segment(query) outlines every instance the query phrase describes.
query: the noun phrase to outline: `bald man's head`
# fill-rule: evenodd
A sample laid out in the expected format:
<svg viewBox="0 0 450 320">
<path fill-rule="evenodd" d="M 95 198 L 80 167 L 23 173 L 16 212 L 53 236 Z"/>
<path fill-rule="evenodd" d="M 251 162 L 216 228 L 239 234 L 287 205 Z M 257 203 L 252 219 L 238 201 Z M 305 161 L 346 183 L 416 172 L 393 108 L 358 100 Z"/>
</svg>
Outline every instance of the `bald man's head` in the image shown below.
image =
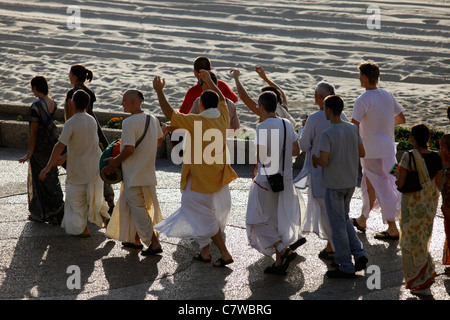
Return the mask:
<svg viewBox="0 0 450 320">
<path fill-rule="evenodd" d="M 141 106 L 141 105 L 144 101 L 144 97 L 141 91 L 135 89 L 131 89 L 126 91 L 123 95 L 122 105 L 123 105 L 125 113 L 126 112 L 130 112 L 132 113 L 133 111 L 140 110 Z"/>
<path fill-rule="evenodd" d="M 131 90 L 127 90 L 124 94 L 124 96 L 127 95 L 129 95 L 131 98 L 136 100 L 140 103 L 144 102 L 144 97 L 141 91 L 134 89 L 129 89 Z"/>
</svg>

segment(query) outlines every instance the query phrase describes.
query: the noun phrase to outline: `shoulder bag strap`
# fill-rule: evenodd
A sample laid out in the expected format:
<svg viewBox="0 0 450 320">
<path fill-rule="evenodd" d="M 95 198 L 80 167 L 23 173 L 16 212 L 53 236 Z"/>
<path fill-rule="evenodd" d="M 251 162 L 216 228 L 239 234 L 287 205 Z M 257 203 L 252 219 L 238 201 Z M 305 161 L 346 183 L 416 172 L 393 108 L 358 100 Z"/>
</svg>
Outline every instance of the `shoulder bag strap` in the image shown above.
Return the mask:
<svg viewBox="0 0 450 320">
<path fill-rule="evenodd" d="M 410 169 L 412 172 L 412 163 L 413 161 L 414 163 L 414 171 L 417 171 L 417 166 L 416 164 L 414 155 L 412 151 L 408 151 L 410 160 Z M 412 158 L 412 161 L 411 160 Z"/>
<path fill-rule="evenodd" d="M 147 115 L 146 119 L 146 123 L 145 127 L 144 132 L 137 142 L 136 143 L 135 148 L 137 148 L 140 143 L 141 143 L 145 136 L 148 130 L 150 119 L 150 115 Z"/>
<path fill-rule="evenodd" d="M 286 146 L 286 127 L 285 122 L 282 118 L 281 120 L 283 124 L 284 130 L 284 138 L 282 152 L 283 152 L 283 156 L 282 171 L 284 173 L 285 154 Z M 265 172 L 265 167 L 263 163 L 262 164 L 264 170 Z"/>
<path fill-rule="evenodd" d="M 286 127 L 285 122 L 282 118 L 281 120 L 283 124 L 284 130 L 284 134 L 283 151 L 283 165 L 282 163 L 283 169 L 283 174 L 284 172 L 285 159 L 286 143 Z"/>
</svg>

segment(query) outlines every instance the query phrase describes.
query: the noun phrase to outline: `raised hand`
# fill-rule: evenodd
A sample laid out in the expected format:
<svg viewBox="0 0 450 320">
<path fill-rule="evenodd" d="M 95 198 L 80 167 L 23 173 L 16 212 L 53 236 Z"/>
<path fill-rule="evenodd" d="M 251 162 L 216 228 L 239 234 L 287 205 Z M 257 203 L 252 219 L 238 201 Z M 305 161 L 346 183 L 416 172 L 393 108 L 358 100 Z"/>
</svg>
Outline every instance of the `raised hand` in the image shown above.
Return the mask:
<svg viewBox="0 0 450 320">
<path fill-rule="evenodd" d="M 234 68 L 230 70 L 230 73 L 232 73 L 234 78 L 236 78 L 240 76 L 240 70 L 236 68 Z"/>
<path fill-rule="evenodd" d="M 162 91 L 165 86 L 165 79 L 163 78 L 158 77 L 160 76 L 155 76 L 153 82 L 153 87 L 155 91 Z"/>
</svg>

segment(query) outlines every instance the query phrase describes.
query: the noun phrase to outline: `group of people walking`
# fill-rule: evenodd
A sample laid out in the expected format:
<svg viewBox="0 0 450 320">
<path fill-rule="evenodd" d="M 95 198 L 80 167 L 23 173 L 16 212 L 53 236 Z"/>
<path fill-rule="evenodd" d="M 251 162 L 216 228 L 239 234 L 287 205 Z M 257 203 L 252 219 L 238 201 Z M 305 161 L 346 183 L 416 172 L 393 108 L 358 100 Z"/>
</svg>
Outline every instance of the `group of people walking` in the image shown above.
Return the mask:
<svg viewBox="0 0 450 320">
<path fill-rule="evenodd" d="M 415 149 L 401 158 L 398 171 L 391 170 L 395 163 L 394 127 L 405 122 L 403 108 L 389 91 L 378 88 L 380 73 L 378 65 L 370 60 L 359 65 L 360 82 L 365 91 L 355 102 L 350 122 L 343 111 L 345 103 L 332 84 L 323 81 L 316 85 L 314 97 L 319 110 L 309 116 L 297 134 L 294 129 L 296 122 L 289 113 L 287 98 L 282 89 L 269 79 L 262 67 L 256 67 L 255 71 L 266 83 L 256 101 L 252 99 L 240 81 L 238 69 L 231 69 L 238 95 L 212 72 L 210 59 L 202 56 L 194 60 L 194 73 L 198 81 L 187 93 L 180 110 L 174 109 L 164 94 L 165 79 L 155 75 L 153 85 L 161 110 L 170 123 L 166 125 L 142 109 L 144 95 L 138 90 L 126 90 L 121 101 L 125 112 L 132 114 L 123 120 L 119 154 L 106 159 L 106 173 L 112 173 L 120 167 L 123 173 L 119 198 L 115 201 L 111 185 L 102 181 L 99 172 L 99 160 L 108 143 L 93 111 L 95 95 L 84 83 L 93 79 L 93 73 L 82 65 L 73 65 L 68 76 L 73 87 L 67 94 L 65 102 L 65 123 L 60 136 L 53 121 L 57 105 L 50 96 L 46 79 L 40 75 L 32 79 L 31 88 L 38 100 L 30 107 L 30 138 L 27 153 L 19 162 L 29 161 L 29 219 L 61 225 L 70 234 L 80 237 L 89 237 L 88 221 L 106 229 L 106 236 L 122 242 L 123 247 L 142 249 L 142 255 L 155 255 L 164 252 L 158 236 L 196 238 L 200 250 L 192 259 L 218 267 L 224 267 L 234 262 L 223 237 L 232 203 L 229 185 L 238 176 L 227 160 L 226 130 L 240 128 L 238 113 L 235 104 L 239 98 L 260 120 L 256 128 L 257 172 L 250 185 L 246 217 L 248 244 L 263 254 L 276 257 L 274 263 L 263 271 L 269 274 L 284 275 L 296 255 L 296 249 L 307 241 L 302 234 L 313 232 L 328 242 L 318 257 L 329 260 L 334 268 L 326 273 L 329 278 L 354 278 L 355 273 L 365 269 L 369 260 L 356 232 L 366 232 L 370 212 L 379 208 L 388 229 L 376 234 L 377 239 L 400 242 L 406 287 L 414 292 L 427 294 L 436 274 L 428 249 L 441 186 L 444 200 L 442 210 L 448 216 L 447 182 L 443 167 L 449 157 L 450 139 L 445 135 L 441 142 L 441 155 L 428 149 L 429 131 L 426 125 L 420 124 L 411 128 L 411 141 Z M 156 190 L 156 154 L 167 133 L 182 128 L 187 134 L 184 142 L 190 152 L 184 152 L 180 185 L 182 193 L 180 208 L 166 218 L 162 218 Z M 410 158 L 414 161 L 423 188 L 419 191 L 401 194 L 397 188 L 402 188 L 411 169 Z M 363 194 L 362 212 L 358 218 L 349 219 L 351 197 L 359 183 Z M 302 150 L 306 153 L 305 162 L 300 174 L 293 178 L 293 160 Z M 65 200 L 59 182 L 57 166 L 63 166 L 67 172 Z M 211 243 L 215 244 L 221 256 L 213 262 L 210 251 Z M 216 139 L 203 139 L 214 129 Z M 307 206 L 300 191 L 307 188 Z M 202 158 L 205 153 L 211 154 L 212 162 Z M 448 252 L 443 258 L 450 264 Z M 399 231 L 396 223 L 400 214 Z"/>
</svg>

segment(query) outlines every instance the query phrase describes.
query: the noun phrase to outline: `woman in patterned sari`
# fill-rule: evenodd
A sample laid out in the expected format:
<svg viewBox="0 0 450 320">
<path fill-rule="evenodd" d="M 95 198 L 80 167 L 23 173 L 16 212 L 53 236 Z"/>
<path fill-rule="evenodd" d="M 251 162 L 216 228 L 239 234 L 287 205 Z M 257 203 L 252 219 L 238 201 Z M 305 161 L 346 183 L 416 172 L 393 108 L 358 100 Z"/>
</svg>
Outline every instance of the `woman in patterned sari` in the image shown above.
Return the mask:
<svg viewBox="0 0 450 320">
<path fill-rule="evenodd" d="M 444 245 L 442 263 L 443 265 L 447 266 L 444 270 L 447 275 L 450 275 L 450 246 L 449 248 L 450 242 L 450 170 L 449 166 L 450 158 L 450 134 L 444 134 L 440 141 L 441 155 L 444 168 L 443 175 L 443 183 L 441 192 L 442 196 L 442 204 L 441 209 L 443 214 L 444 220 L 444 227 L 446 238 Z"/>
<path fill-rule="evenodd" d="M 53 119 L 57 106 L 53 99 L 48 94 L 48 85 L 46 79 L 41 76 L 36 76 L 31 81 L 31 88 L 33 93 L 39 99 L 30 106 L 30 133 L 27 154 L 19 160 L 20 164 L 29 160 L 28 173 L 28 195 L 29 219 L 34 221 L 45 222 L 52 224 L 60 224 L 62 220 L 64 212 L 64 206 L 63 195 L 58 175 L 58 171 L 57 166 L 53 168 L 45 181 L 39 181 L 39 175 L 41 170 L 45 167 L 52 152 L 53 147 L 57 140 L 59 135 Z M 60 164 L 65 161 L 63 157 Z"/>
<path fill-rule="evenodd" d="M 429 128 L 423 124 L 418 124 L 411 128 L 410 140 L 414 147 L 411 156 L 414 157 L 416 168 L 419 173 L 420 181 L 423 187 L 421 191 L 409 193 L 402 193 L 401 208 L 401 212 L 399 220 L 400 228 L 400 244 L 402 255 L 402 267 L 405 278 L 406 288 L 411 290 L 411 293 L 418 294 L 431 295 L 430 288 L 436 276 L 434 262 L 429 252 L 429 246 L 431 238 L 434 218 L 436 214 L 439 197 L 439 189 L 442 183 L 442 162 L 439 154 L 428 149 L 428 143 L 430 136 Z M 410 169 L 410 158 L 408 152 L 405 152 L 401 160 L 399 176 L 396 182 L 397 186 L 401 188 L 405 183 L 406 176 Z M 412 161 L 412 170 L 414 170 L 414 161 Z"/>
</svg>

